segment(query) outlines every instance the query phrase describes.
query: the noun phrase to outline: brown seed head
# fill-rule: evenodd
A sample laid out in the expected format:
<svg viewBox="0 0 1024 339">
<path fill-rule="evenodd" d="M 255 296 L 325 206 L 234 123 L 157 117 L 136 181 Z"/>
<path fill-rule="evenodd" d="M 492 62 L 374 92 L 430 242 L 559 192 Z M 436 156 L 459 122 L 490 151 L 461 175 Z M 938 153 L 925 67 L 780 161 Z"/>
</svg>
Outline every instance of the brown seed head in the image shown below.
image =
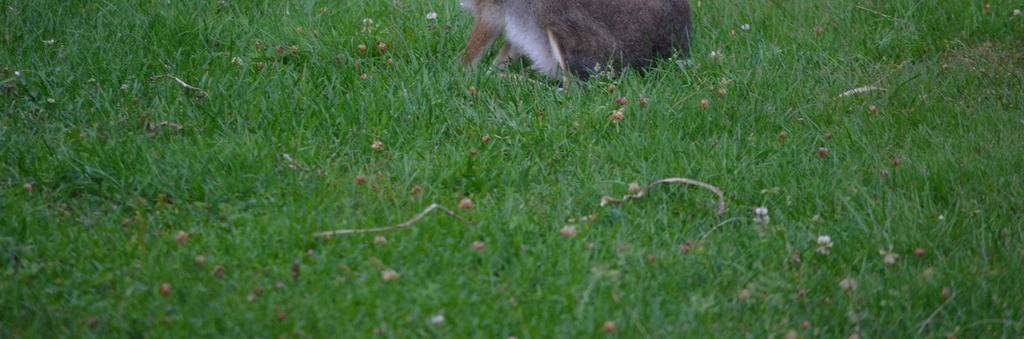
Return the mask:
<svg viewBox="0 0 1024 339">
<path fill-rule="evenodd" d="M 608 118 L 609 121 L 614 122 L 616 123 L 621 121 L 624 120 L 624 112 L 625 112 L 624 108 L 619 108 L 611 114 Z"/>
<path fill-rule="evenodd" d="M 162 283 L 159 287 L 159 293 L 163 296 L 167 296 L 171 293 L 172 289 L 170 284 L 168 283 Z"/>
<path fill-rule="evenodd" d="M 382 271 L 381 270 L 380 275 L 382 280 L 386 282 L 389 282 L 395 280 L 399 278 L 399 275 L 395 270 L 391 269 L 386 269 Z"/>
<path fill-rule="evenodd" d="M 752 296 L 752 292 L 749 289 L 745 288 L 741 289 L 737 297 L 741 300 L 748 300 Z"/>
<path fill-rule="evenodd" d="M 560 229 L 560 233 L 563 237 L 568 238 L 572 238 L 576 236 L 578 232 L 577 233 L 577 229 L 573 226 L 569 225 L 564 227 Z"/>
<path fill-rule="evenodd" d="M 280 309 L 276 309 L 275 312 L 275 317 L 280 321 L 282 321 L 286 319 L 287 318 L 287 314 L 284 310 Z"/>
<path fill-rule="evenodd" d="M 85 320 L 85 324 L 86 324 L 91 328 L 96 329 L 99 325 L 99 321 L 98 317 L 94 316 L 91 316 Z"/>
<path fill-rule="evenodd" d="M 856 289 L 857 285 L 854 279 L 850 277 L 846 277 L 848 278 L 843 279 L 839 284 L 842 289 L 848 292 L 850 292 Z"/>
<path fill-rule="evenodd" d="M 710 103 L 709 100 L 705 98 L 706 99 L 701 99 L 700 103 L 700 107 L 703 109 L 705 109 L 709 108 Z"/>
<path fill-rule="evenodd" d="M 183 244 L 187 241 L 189 237 L 189 233 L 184 231 L 180 231 L 176 234 L 175 239 L 178 244 Z"/>
<path fill-rule="evenodd" d="M 458 205 L 459 208 L 469 210 L 467 209 L 471 209 L 475 207 L 475 205 L 471 199 L 467 197 L 463 197 L 460 201 Z"/>
<path fill-rule="evenodd" d="M 691 247 L 690 243 L 685 243 L 679 246 L 679 248 L 680 252 L 683 254 L 687 254 L 691 251 Z"/>
<path fill-rule="evenodd" d="M 601 328 L 603 332 L 608 333 L 615 333 L 617 330 L 617 326 L 615 322 L 610 320 L 604 322 Z"/>
</svg>

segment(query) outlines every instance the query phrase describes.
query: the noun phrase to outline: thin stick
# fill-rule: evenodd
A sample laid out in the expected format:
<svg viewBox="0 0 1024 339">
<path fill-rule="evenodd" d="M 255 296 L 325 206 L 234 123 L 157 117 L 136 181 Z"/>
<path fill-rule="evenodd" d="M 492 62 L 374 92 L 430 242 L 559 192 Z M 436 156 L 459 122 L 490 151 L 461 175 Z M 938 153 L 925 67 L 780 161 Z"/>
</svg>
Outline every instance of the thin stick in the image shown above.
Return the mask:
<svg viewBox="0 0 1024 339">
<path fill-rule="evenodd" d="M 943 304 L 936 308 L 934 312 L 920 324 L 917 334 L 919 337 L 923 331 L 926 327 L 940 311 L 956 297 L 956 294 L 952 294 Z"/>
<path fill-rule="evenodd" d="M 869 92 L 873 91 L 880 90 L 884 91 L 886 89 L 873 86 L 863 86 L 861 87 L 855 88 L 842 93 L 837 97 L 840 98 L 850 96 L 856 94 Z"/>
<path fill-rule="evenodd" d="M 387 232 L 411 227 L 431 212 L 437 209 L 442 210 L 450 216 L 455 218 L 465 223 L 467 221 L 457 215 L 451 210 L 441 205 L 435 203 L 430 205 L 412 218 L 402 223 L 396 225 L 390 226 L 361 229 L 344 229 L 315 233 L 313 237 L 324 237 L 336 235 L 344 235 L 366 233 L 370 233 Z"/>
<path fill-rule="evenodd" d="M 741 218 L 732 218 L 721 222 L 712 227 L 712 228 L 703 234 L 695 243 L 699 243 L 705 240 L 709 235 L 720 227 L 726 224 L 734 221 L 741 220 Z"/>
<path fill-rule="evenodd" d="M 305 171 L 308 169 L 307 168 L 297 161 L 292 158 L 288 153 L 282 153 L 282 157 L 288 162 L 288 166 L 294 170 L 301 171 Z"/>
<path fill-rule="evenodd" d="M 153 81 L 158 80 L 162 78 L 167 78 L 171 79 L 175 81 L 182 87 L 188 90 L 197 92 L 196 97 L 200 99 L 207 97 L 207 92 L 197 87 L 191 85 L 185 82 L 179 78 L 172 75 L 168 74 L 166 75 L 158 75 L 150 77 L 150 80 Z"/>
<path fill-rule="evenodd" d="M 686 178 L 666 178 L 654 182 L 645 187 L 639 192 L 635 194 L 626 195 L 619 199 L 613 198 L 609 196 L 604 196 L 601 198 L 600 205 L 603 206 L 610 204 L 617 205 L 625 202 L 631 200 L 639 199 L 645 196 L 652 187 L 662 184 L 672 183 L 696 186 L 710 191 L 716 194 L 719 198 L 719 202 L 717 210 L 717 215 L 721 216 L 726 212 L 726 206 L 723 191 L 717 187 L 706 183 Z"/>
<path fill-rule="evenodd" d="M 163 127 L 171 127 L 175 131 L 180 131 L 184 127 L 181 125 L 173 122 L 163 121 L 158 122 L 146 122 L 146 128 L 149 133 L 155 133 L 159 129 Z"/>
<path fill-rule="evenodd" d="M 885 14 L 865 7 L 859 6 L 855 6 L 855 7 L 883 17 L 887 19 L 891 20 L 895 22 L 898 20 L 894 17 Z"/>
</svg>

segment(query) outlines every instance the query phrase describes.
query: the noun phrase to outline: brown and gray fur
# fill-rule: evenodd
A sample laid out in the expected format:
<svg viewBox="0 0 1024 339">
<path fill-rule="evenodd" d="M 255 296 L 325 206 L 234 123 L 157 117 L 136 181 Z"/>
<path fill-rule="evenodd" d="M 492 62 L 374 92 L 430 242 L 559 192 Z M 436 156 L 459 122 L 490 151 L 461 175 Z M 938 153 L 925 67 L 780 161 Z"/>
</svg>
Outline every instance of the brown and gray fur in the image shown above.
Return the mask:
<svg viewBox="0 0 1024 339">
<path fill-rule="evenodd" d="M 691 24 L 691 10 L 687 0 L 461 0 L 462 5 L 473 12 L 475 20 L 473 32 L 460 59 L 467 66 L 474 67 L 499 35 L 504 34 L 506 41 L 495 61 L 495 65 L 503 65 L 511 59 L 525 54 L 532 62 L 534 69 L 552 78 L 560 76 L 565 79 L 569 71 L 585 78 L 597 65 L 625 66 L 644 69 L 655 58 L 669 55 L 674 52 L 688 54 Z"/>
</svg>

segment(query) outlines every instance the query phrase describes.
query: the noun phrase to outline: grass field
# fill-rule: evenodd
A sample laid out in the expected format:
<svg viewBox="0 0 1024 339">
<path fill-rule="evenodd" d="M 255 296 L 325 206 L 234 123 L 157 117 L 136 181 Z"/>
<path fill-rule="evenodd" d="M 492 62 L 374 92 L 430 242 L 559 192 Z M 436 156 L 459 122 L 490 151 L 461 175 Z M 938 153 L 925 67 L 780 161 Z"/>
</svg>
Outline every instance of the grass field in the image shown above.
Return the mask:
<svg viewBox="0 0 1024 339">
<path fill-rule="evenodd" d="M 1013 16 L 1022 1 L 787 1 L 695 0 L 692 58 L 665 60 L 644 74 L 629 70 L 560 89 L 519 64 L 505 79 L 494 70 L 467 71 L 456 62 L 472 20 L 454 1 L 156 1 L 0 0 L 0 259 L 0 337 L 519 337 L 1021 337 L 1024 333 L 1024 132 L 1024 16 Z M 728 211 L 716 216 L 716 195 L 695 187 L 658 185 L 644 198 L 616 206 L 599 206 L 601 195 L 623 196 L 631 182 L 643 184 L 665 177 L 688 177 L 723 189 Z M 467 221 L 432 213 L 407 230 L 317 238 L 318 231 L 391 225 L 407 220 L 432 203 L 446 205 Z M 619 95 L 628 99 L 622 122 L 609 121 Z M 575 237 L 561 234 L 571 219 L 592 214 L 594 220 L 575 224 Z M 771 221 L 759 223 L 753 209 L 764 206 Z M 844 92 L 864 85 L 880 89 L 841 97 Z M 174 76 L 200 90 L 186 89 L 163 74 Z M 457 208 L 467 196 L 475 207 Z"/>
</svg>

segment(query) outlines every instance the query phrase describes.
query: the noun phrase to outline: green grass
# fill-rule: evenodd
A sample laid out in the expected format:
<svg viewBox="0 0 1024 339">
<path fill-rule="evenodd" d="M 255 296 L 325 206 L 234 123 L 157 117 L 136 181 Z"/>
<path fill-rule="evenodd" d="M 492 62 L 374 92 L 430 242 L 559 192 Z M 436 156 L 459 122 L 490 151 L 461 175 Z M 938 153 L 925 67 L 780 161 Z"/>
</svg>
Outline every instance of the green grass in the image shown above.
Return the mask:
<svg viewBox="0 0 1024 339">
<path fill-rule="evenodd" d="M 778 337 L 792 330 L 801 337 L 1019 337 L 1024 334 L 1024 181 L 1024 17 L 1010 14 L 1022 1 L 945 1 L 695 1 L 692 62 L 666 60 L 649 72 L 595 78 L 563 91 L 554 83 L 501 79 L 493 72 L 464 70 L 456 61 L 472 20 L 454 1 L 100 1 L 0 0 L 0 276 L 0 337 L 108 336 L 349 337 L 468 337 L 494 338 L 601 337 L 604 321 L 615 321 L 620 337 Z M 385 234 L 388 243 L 376 245 L 373 233 L 316 240 L 315 231 L 397 224 L 435 202 L 454 208 L 462 197 L 470 197 L 477 207 L 458 211 L 471 225 L 435 213 L 410 229 Z M 647 198 L 619 206 L 599 207 L 600 195 L 624 195 L 628 184 L 679 175 L 715 184 L 725 191 L 729 211 L 716 217 L 714 195 L 696 188 L 658 186 Z M 598 216 L 570 240 L 558 234 L 568 219 L 592 213 Z M 203 100 L 168 79 L 149 78 L 169 73 L 208 92 Z M 608 122 L 619 94 L 629 99 L 624 122 Z M 752 210 L 760 205 L 769 208 L 771 223 L 759 227 Z M 832 236 L 830 256 L 816 253 L 818 235 Z M 839 98 L 840 93 L 866 84 L 886 89 Z M 900 254 L 895 265 L 884 264 L 880 249 Z M 401 277 L 384 283 L 379 272 L 390 267 Z M 858 287 L 846 292 L 839 282 L 850 277 Z M 174 240 L 180 230 L 191 234 L 182 245 Z M 430 317 L 444 313 L 444 324 L 431 324 Z M 173 286 L 168 296 L 158 292 L 163 282 Z M 164 120 L 183 127 L 149 127 Z M 475 240 L 487 244 L 479 253 L 470 248 Z M 435 24 L 424 17 L 432 10 L 439 14 Z M 381 152 L 369 147 L 377 139 L 385 145 Z M 520 67 L 519 75 L 544 80 Z"/>
</svg>

